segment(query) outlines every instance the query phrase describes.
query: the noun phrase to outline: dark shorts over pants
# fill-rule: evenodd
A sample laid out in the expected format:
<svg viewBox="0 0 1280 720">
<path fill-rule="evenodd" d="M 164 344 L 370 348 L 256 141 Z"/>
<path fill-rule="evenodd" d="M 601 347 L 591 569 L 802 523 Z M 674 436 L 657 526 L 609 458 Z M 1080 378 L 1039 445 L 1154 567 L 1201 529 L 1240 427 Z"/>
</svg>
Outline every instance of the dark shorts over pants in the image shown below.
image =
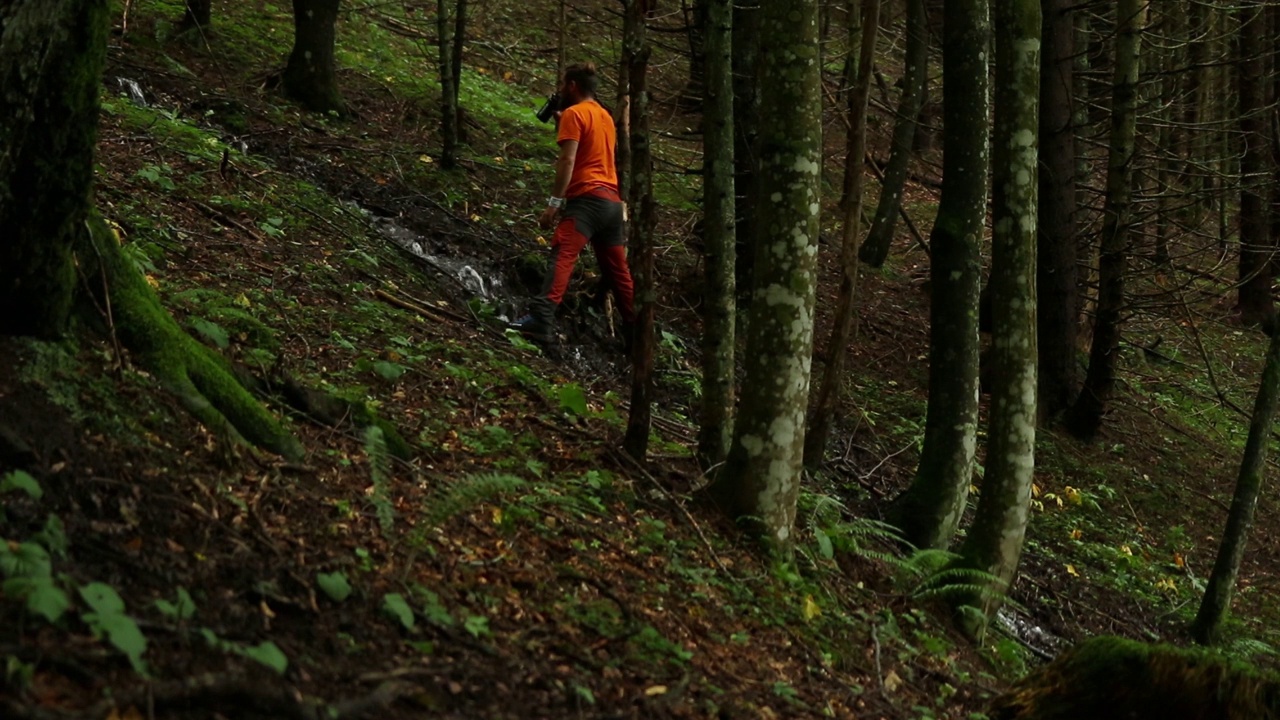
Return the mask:
<svg viewBox="0 0 1280 720">
<path fill-rule="evenodd" d="M 588 242 L 592 245 L 602 273 L 613 293 L 619 311 L 627 324 L 634 320 L 634 287 L 626 257 L 623 228 L 623 205 L 615 192 L 600 189 L 588 194 L 568 199 L 552 241 L 550 266 L 545 277 L 541 294 L 531 302 L 531 314 L 548 328 L 553 324 L 555 312 L 566 293 L 577 258 Z"/>
</svg>

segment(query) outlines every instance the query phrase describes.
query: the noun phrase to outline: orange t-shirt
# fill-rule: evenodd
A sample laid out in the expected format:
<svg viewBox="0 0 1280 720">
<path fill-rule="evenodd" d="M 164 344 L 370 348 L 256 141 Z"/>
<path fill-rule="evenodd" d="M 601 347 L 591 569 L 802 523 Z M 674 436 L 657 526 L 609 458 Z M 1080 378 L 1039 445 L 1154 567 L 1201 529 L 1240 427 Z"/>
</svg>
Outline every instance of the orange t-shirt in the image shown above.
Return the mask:
<svg viewBox="0 0 1280 720">
<path fill-rule="evenodd" d="M 566 196 L 572 198 L 603 189 L 616 194 L 619 189 L 615 162 L 616 134 L 613 118 L 599 103 L 593 99 L 580 102 L 563 111 L 560 119 L 557 142 L 575 141 L 579 143 L 574 166 Z"/>
</svg>

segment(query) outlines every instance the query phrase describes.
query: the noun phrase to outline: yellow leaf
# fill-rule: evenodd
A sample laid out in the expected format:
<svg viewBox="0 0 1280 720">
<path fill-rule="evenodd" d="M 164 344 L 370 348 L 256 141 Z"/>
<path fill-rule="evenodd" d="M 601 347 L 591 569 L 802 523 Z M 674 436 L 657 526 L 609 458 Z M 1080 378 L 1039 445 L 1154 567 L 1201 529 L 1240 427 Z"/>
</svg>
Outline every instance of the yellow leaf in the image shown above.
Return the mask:
<svg viewBox="0 0 1280 720">
<path fill-rule="evenodd" d="M 159 282 L 153 276 L 148 274 L 146 278 L 147 283 L 154 289 L 159 289 Z"/>
<path fill-rule="evenodd" d="M 418 159 L 421 163 L 430 164 L 435 161 L 429 156 L 423 153 Z"/>
<path fill-rule="evenodd" d="M 883 682 L 884 689 L 889 692 L 895 692 L 902 684 L 902 680 L 895 671 L 891 669 L 885 676 Z"/>
<path fill-rule="evenodd" d="M 540 245 L 547 246 L 548 242 L 545 237 L 541 236 L 536 237 L 536 242 Z"/>
<path fill-rule="evenodd" d="M 238 306 L 246 308 L 251 307 L 252 303 L 245 293 L 241 293 L 233 302 Z"/>
<path fill-rule="evenodd" d="M 1074 487 L 1068 486 L 1063 489 L 1063 493 L 1066 497 L 1068 502 L 1074 505 L 1078 505 L 1082 504 L 1083 499 L 1080 491 Z"/>
<path fill-rule="evenodd" d="M 1041 496 L 1042 491 L 1038 484 L 1033 483 L 1032 487 L 1032 491 L 1033 497 L 1038 498 Z"/>
<path fill-rule="evenodd" d="M 1075 577 L 1079 577 L 1079 574 L 1072 564 L 1066 564 L 1066 570 L 1068 574 Z"/>
<path fill-rule="evenodd" d="M 1082 532 L 1079 528 L 1071 530 L 1070 537 L 1073 540 L 1080 540 L 1082 537 Z"/>
<path fill-rule="evenodd" d="M 470 217 L 471 221 L 475 222 L 479 222 L 483 219 L 477 214 L 472 214 Z"/>
<path fill-rule="evenodd" d="M 1121 553 L 1127 556 L 1132 556 L 1133 554 L 1131 548 L 1126 544 L 1122 544 L 1119 549 Z"/>
<path fill-rule="evenodd" d="M 503 510 L 499 507 L 495 507 L 492 511 L 493 524 L 497 525 L 502 523 L 504 515 Z"/>
<path fill-rule="evenodd" d="M 814 600 L 812 595 L 806 595 L 802 604 L 802 616 L 805 621 L 810 621 L 821 615 L 821 608 Z"/>
<path fill-rule="evenodd" d="M 666 685 L 655 685 L 648 688 L 644 691 L 644 695 L 651 697 L 667 693 L 668 689 Z"/>
<path fill-rule="evenodd" d="M 505 163 L 505 158 L 500 156 L 496 156 L 493 158 L 495 162 L 500 164 Z"/>
<path fill-rule="evenodd" d="M 1174 553 L 1174 564 L 1179 568 L 1185 568 L 1185 560 L 1183 556 L 1179 553 Z"/>
</svg>

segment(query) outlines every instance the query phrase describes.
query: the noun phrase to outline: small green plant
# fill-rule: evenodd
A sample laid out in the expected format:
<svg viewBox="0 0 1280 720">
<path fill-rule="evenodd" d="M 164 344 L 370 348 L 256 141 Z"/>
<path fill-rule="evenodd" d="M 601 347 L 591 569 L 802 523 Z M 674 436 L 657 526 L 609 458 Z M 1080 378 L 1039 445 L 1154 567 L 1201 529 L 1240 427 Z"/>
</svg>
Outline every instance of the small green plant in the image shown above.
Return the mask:
<svg viewBox="0 0 1280 720">
<path fill-rule="evenodd" d="M 370 425 L 365 432 L 364 447 L 369 460 L 372 485 L 371 501 L 374 507 L 383 536 L 391 540 L 395 519 L 395 511 L 390 489 L 390 455 L 383 430 L 376 425 Z"/>
<path fill-rule="evenodd" d="M 345 573 L 339 571 L 331 573 L 317 573 L 317 586 L 333 601 L 340 603 L 348 599 L 353 592 L 352 588 Z"/>
</svg>

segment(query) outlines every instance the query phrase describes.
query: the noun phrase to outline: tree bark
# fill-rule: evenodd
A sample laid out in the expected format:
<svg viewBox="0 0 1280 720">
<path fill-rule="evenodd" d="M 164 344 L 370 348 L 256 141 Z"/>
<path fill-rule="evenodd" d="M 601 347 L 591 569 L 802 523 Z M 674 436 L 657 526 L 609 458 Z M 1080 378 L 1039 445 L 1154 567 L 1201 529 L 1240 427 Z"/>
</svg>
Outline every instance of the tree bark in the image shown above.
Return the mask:
<svg viewBox="0 0 1280 720">
<path fill-rule="evenodd" d="M 903 77 L 903 90 L 897 110 L 889 160 L 885 168 L 877 209 L 866 238 L 859 251 L 859 258 L 872 267 L 881 267 L 887 258 L 895 230 L 912 153 L 917 126 L 925 94 L 928 70 L 928 32 L 926 11 L 924 0 L 906 0 L 907 12 L 906 26 L 905 71 Z"/>
<path fill-rule="evenodd" d="M 1140 33 L 1145 23 L 1145 0 L 1119 0 L 1116 12 L 1118 27 L 1114 68 L 1108 166 L 1099 263 L 1099 290 L 1089 365 L 1084 386 L 1076 402 L 1066 414 L 1066 428 L 1080 439 L 1092 439 L 1100 428 L 1115 388 L 1125 295 L 1125 276 L 1127 272 L 1132 220 L 1132 174 L 1135 146 Z"/>
<path fill-rule="evenodd" d="M 763 232 L 757 251 L 741 405 L 726 466 L 711 487 L 720 502 L 736 519 L 755 518 L 767 544 L 785 553 L 790 550 L 799 489 L 812 348 L 821 171 L 822 155 L 820 75 L 817 41 L 817 0 L 765 3 L 761 10 L 761 197 L 768 201 L 757 204 L 755 223 Z"/>
<path fill-rule="evenodd" d="M 1078 385 L 1077 356 L 1078 350 L 1079 304 L 1077 278 L 1077 167 L 1074 120 L 1075 106 L 1073 68 L 1075 53 L 1074 0 L 1042 0 L 1042 53 L 1039 132 L 1041 167 L 1038 195 L 1039 201 L 1037 287 L 1042 302 L 1038 302 L 1039 391 L 1041 418 L 1054 420 L 1072 404 Z"/>
<path fill-rule="evenodd" d="M 651 49 L 646 36 L 645 20 L 646 1 L 628 0 L 624 46 L 632 51 L 627 57 L 629 90 L 631 167 L 630 202 L 634 215 L 631 220 L 629 259 L 634 276 L 637 320 L 632 348 L 633 368 L 629 418 L 623 448 L 636 460 L 643 462 L 646 457 L 650 433 L 655 341 L 654 334 L 654 317 L 657 298 L 654 280 L 653 232 L 657 221 L 652 188 L 653 161 L 651 143 L 647 73 Z"/>
<path fill-rule="evenodd" d="M 984 571 L 990 578 L 980 596 L 969 598 L 982 614 L 965 616 L 970 635 L 981 636 L 1014 581 L 1028 522 L 1034 466 L 1037 392 L 1036 306 L 1037 154 L 1041 18 L 1040 0 L 994 0 L 995 57 L 995 122 L 993 140 L 992 182 L 994 191 L 991 290 L 993 330 L 990 352 L 994 375 L 987 436 L 985 473 L 974 523 L 961 550 L 960 564 Z"/>
<path fill-rule="evenodd" d="M 727 457 L 733 426 L 736 333 L 735 258 L 735 216 L 733 90 L 732 79 L 732 0 L 698 0 L 705 9 L 705 72 L 703 128 L 704 158 L 704 267 L 706 287 L 704 295 L 702 361 L 702 406 L 698 456 L 704 470 L 720 464 Z"/>
<path fill-rule="evenodd" d="M 735 139 L 734 148 L 735 177 L 736 247 L 735 281 L 739 302 L 744 304 L 749 301 L 752 289 L 757 229 L 752 221 L 752 213 L 759 197 L 757 185 L 760 161 L 759 138 L 761 118 L 761 98 L 759 91 L 760 18 L 762 11 L 758 0 L 743 0 L 734 4 L 732 51 L 733 56 L 734 116 Z"/>
<path fill-rule="evenodd" d="M 437 29 L 439 68 L 439 76 L 441 87 L 441 166 L 447 170 L 455 169 L 457 161 L 458 131 L 457 115 L 458 103 L 458 90 L 455 80 L 457 76 L 454 69 L 454 19 L 451 12 L 452 0 L 437 0 Z"/>
<path fill-rule="evenodd" d="M 983 237 L 988 192 L 987 171 L 989 160 L 988 121 L 988 54 L 990 27 L 987 0 L 951 0 L 945 4 L 943 78 L 945 136 L 943 182 L 938 214 L 931 234 L 929 392 L 924 445 L 915 480 L 894 507 L 895 521 L 907 540 L 919 548 L 947 548 L 950 543 L 964 510 L 973 471 L 978 415 L 978 302 L 981 268 L 979 249 Z"/>
<path fill-rule="evenodd" d="M 1272 335 L 1234 493 L 1221 543 L 1200 608 L 1192 626 L 1192 636 L 1199 644 L 1216 644 L 1227 616 L 1262 484 L 1270 438 L 1280 392 L 1280 333 L 1272 327 Z"/>
<path fill-rule="evenodd" d="M 237 381 L 223 359 L 186 335 L 163 308 L 143 276 L 121 250 L 118 237 L 92 209 L 92 168 L 99 109 L 98 98 L 109 26 L 107 2 L 101 0 L 13 0 L 0 13 L 0 72 L 6 91 L 0 99 L 0 218 L 7 230 L 0 248 L 0 332 L 51 337 L 65 330 L 77 290 L 74 281 L 78 268 L 95 302 L 78 303 L 81 308 L 106 307 L 116 336 L 165 388 L 175 393 L 188 411 L 214 432 L 237 441 L 244 440 L 295 460 L 302 456 L 302 447 Z"/>
<path fill-rule="evenodd" d="M 282 78 L 285 92 L 309 111 L 345 113 L 346 107 L 337 85 L 334 56 L 335 30 L 340 0 L 293 0 L 295 35 L 294 45 Z"/>
<path fill-rule="evenodd" d="M 1239 103 L 1240 138 L 1244 145 L 1240 161 L 1241 182 L 1239 223 L 1240 239 L 1238 304 L 1241 320 L 1246 325 L 1259 325 L 1273 313 L 1270 262 L 1276 248 L 1270 234 L 1268 183 L 1270 179 L 1269 165 L 1271 152 L 1267 84 L 1265 54 L 1267 50 L 1266 16 L 1261 2 L 1243 2 L 1237 10 L 1240 21 L 1236 75 Z"/>
<path fill-rule="evenodd" d="M 841 278 L 831 332 L 827 346 L 827 362 L 808 418 L 804 456 L 805 465 L 812 470 L 818 468 L 822 462 L 844 373 L 845 362 L 852 333 L 858 266 L 858 243 L 862 229 L 862 214 L 865 167 L 867 111 L 879 24 L 880 0 L 864 0 L 861 13 L 861 36 L 857 81 L 849 94 L 845 171 L 842 197 L 843 223 L 841 254 Z"/>
<path fill-rule="evenodd" d="M 4 228 L 0 241 L 0 333 L 54 338 L 64 332 L 71 310 L 76 278 L 72 257 L 73 241 L 83 232 L 90 208 L 94 149 L 96 141 L 99 84 L 105 60 L 106 34 L 106 4 L 101 0 L 74 2 L 70 0 L 22 0 L 8 3 L 0 14 L 0 81 L 6 91 L 0 95 L 0 227 Z"/>
</svg>

